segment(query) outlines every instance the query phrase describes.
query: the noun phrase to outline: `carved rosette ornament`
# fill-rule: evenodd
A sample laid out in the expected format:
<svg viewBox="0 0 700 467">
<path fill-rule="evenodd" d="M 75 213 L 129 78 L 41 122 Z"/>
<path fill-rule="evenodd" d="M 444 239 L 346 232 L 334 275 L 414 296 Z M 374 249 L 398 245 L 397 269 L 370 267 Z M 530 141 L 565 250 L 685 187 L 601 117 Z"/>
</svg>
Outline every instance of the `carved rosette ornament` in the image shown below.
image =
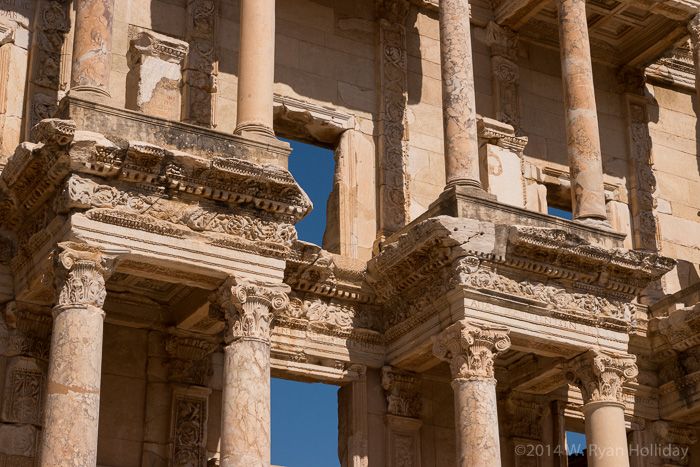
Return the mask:
<svg viewBox="0 0 700 467">
<path fill-rule="evenodd" d="M 590 350 L 569 362 L 565 375 L 568 382 L 577 385 L 581 390 L 585 405 L 592 402 L 623 402 L 622 388 L 624 383 L 634 379 L 638 374 L 635 355 L 616 355 L 604 353 L 598 350 Z"/>
<path fill-rule="evenodd" d="M 436 357 L 449 363 L 453 379 L 494 379 L 494 359 L 498 353 L 504 352 L 512 345 L 509 336 L 509 331 L 506 327 L 498 326 L 488 326 L 466 320 L 462 320 L 450 326 L 437 336 L 433 337 L 433 352 Z"/>
<path fill-rule="evenodd" d="M 267 284 L 237 279 L 231 279 L 223 286 L 220 296 L 220 303 L 224 310 L 227 324 L 225 335 L 225 340 L 227 344 L 242 338 L 262 340 L 269 343 L 270 335 L 270 313 L 284 310 L 289 304 L 288 294 L 290 290 L 289 286 L 282 284 Z"/>
<path fill-rule="evenodd" d="M 126 254 L 126 250 L 113 251 L 109 252 L 101 248 L 79 243 L 65 242 L 58 245 L 60 252 L 57 256 L 56 267 L 56 297 L 57 307 L 82 307 L 91 306 L 102 309 L 106 297 L 105 278 L 110 276 L 116 265 L 115 258 L 120 254 Z"/>
</svg>

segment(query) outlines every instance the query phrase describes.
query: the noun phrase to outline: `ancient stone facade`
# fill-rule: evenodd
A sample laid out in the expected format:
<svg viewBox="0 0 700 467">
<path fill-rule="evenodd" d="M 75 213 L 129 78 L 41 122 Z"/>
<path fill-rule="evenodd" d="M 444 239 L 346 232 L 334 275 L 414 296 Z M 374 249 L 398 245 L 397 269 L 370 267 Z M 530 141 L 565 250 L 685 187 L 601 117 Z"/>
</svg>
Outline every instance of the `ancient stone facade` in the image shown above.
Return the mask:
<svg viewBox="0 0 700 467">
<path fill-rule="evenodd" d="M 0 466 L 269 466 L 271 461 L 271 376 L 338 386 L 338 456 L 341 467 L 567 466 L 566 432 L 585 433 L 589 466 L 700 466 L 700 176 L 698 104 L 700 65 L 699 1 L 507 0 L 0 0 Z M 334 149 L 336 166 L 322 246 L 298 240 L 296 226 L 314 206 L 289 169 L 290 146 L 278 136 Z M 551 207 L 570 212 L 572 221 L 549 215 Z"/>
</svg>

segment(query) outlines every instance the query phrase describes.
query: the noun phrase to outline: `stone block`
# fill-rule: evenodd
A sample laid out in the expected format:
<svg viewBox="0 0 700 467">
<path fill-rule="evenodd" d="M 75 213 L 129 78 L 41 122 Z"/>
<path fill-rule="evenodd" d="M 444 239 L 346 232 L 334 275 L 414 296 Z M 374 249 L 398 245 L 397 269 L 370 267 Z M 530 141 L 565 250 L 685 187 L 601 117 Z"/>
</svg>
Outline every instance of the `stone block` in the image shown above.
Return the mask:
<svg viewBox="0 0 700 467">
<path fill-rule="evenodd" d="M 182 63 L 187 54 L 189 45 L 185 42 L 140 28 L 135 28 L 130 31 L 130 48 L 127 56 L 130 71 L 127 76 L 126 99 L 126 107 L 133 110 L 137 110 L 147 114 L 172 120 L 179 120 L 181 108 L 181 93 Z"/>
<path fill-rule="evenodd" d="M 128 327 L 106 324 L 104 332 L 103 357 L 102 370 L 103 374 L 109 374 L 129 377 L 142 380 L 146 378 L 146 362 L 148 347 L 148 331 Z"/>
<path fill-rule="evenodd" d="M 141 467 L 142 447 L 142 441 L 137 441 L 111 438 L 100 435 L 98 446 L 97 459 L 97 464 L 105 466 Z"/>
<path fill-rule="evenodd" d="M 110 438 L 118 440 L 142 441 L 144 432 L 144 413 L 146 401 L 146 380 L 139 380 L 121 376 L 102 374 L 99 416 L 99 438 Z M 128 417 L 123 416 L 128 413 Z"/>
<path fill-rule="evenodd" d="M 30 425 L 20 425 L 0 423 L 0 453 L 9 456 L 34 457 L 36 451 L 38 430 L 34 427 Z M 6 464 L 8 467 L 13 464 Z"/>
<path fill-rule="evenodd" d="M 525 207 L 523 178 L 521 166 L 521 157 L 517 154 L 507 149 L 490 144 L 484 144 L 479 148 L 480 156 L 482 184 L 490 194 L 495 194 L 500 202 L 520 207 Z"/>
</svg>

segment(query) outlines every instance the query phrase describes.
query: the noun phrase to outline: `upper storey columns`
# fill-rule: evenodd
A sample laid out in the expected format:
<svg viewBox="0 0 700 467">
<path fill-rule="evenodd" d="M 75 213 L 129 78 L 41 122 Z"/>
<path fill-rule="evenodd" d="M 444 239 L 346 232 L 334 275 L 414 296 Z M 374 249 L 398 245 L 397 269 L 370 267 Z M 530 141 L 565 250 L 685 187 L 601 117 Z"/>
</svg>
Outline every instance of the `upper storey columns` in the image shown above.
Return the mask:
<svg viewBox="0 0 700 467">
<path fill-rule="evenodd" d="M 109 85 L 111 69 L 111 61 L 113 18 L 115 0 L 76 0 L 76 8 L 75 27 L 71 79 L 71 91 L 86 91 L 104 95 L 109 97 Z"/>
<path fill-rule="evenodd" d="M 571 181 L 573 216 L 575 220 L 607 222 L 604 190 L 601 151 L 593 79 L 585 0 L 557 0 L 563 85 L 564 91 L 567 142 Z"/>
<path fill-rule="evenodd" d="M 479 169 L 479 162 L 472 50 L 471 46 L 469 5 L 467 0 L 440 0 L 439 7 L 442 76 L 443 122 L 446 181 L 448 188 L 457 185 L 470 186 L 481 188 Z"/>
<path fill-rule="evenodd" d="M 274 137 L 273 126 L 274 59 L 275 53 L 275 0 L 241 0 L 240 15 L 240 32 L 239 65 L 237 109 L 237 123 L 235 134 L 256 134 L 265 136 Z"/>
</svg>

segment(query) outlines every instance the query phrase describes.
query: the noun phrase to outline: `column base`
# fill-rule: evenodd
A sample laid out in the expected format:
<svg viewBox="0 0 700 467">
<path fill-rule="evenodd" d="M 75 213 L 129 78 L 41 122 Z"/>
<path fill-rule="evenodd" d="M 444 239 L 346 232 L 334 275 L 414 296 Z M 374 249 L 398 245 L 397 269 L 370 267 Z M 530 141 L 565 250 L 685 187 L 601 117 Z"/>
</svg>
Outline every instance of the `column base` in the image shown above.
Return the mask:
<svg viewBox="0 0 700 467">
<path fill-rule="evenodd" d="M 574 219 L 574 221 L 584 225 L 596 228 L 605 230 L 614 231 L 613 227 L 610 224 L 607 219 L 596 218 L 590 217 L 582 217 Z"/>
<path fill-rule="evenodd" d="M 453 187 L 464 187 L 464 188 L 480 190 L 480 191 L 485 192 L 485 191 L 480 181 L 478 181 L 471 179 L 456 179 L 454 180 L 450 180 L 446 185 L 444 191 L 447 191 Z"/>
<path fill-rule="evenodd" d="M 245 137 L 249 137 L 255 139 L 262 137 L 268 138 L 272 138 L 276 139 L 276 135 L 272 129 L 264 125 L 252 123 L 246 123 L 237 126 L 233 134 Z"/>
</svg>

